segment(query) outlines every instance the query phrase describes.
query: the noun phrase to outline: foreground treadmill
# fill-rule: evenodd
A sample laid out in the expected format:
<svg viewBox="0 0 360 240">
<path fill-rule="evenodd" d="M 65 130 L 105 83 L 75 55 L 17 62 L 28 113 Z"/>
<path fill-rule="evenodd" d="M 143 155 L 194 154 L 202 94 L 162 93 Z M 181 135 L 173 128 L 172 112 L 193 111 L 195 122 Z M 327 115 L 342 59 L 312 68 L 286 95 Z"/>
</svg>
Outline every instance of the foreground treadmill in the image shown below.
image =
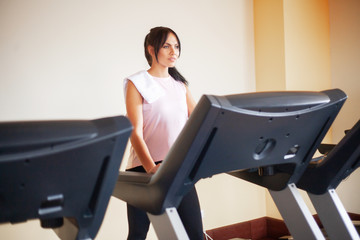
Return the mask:
<svg viewBox="0 0 360 240">
<path fill-rule="evenodd" d="M 40 219 L 42 228 L 53 228 L 61 239 L 68 239 L 87 240 L 94 239 L 100 227 L 118 175 L 118 171 L 128 139 L 132 129 L 130 122 L 124 116 L 118 116 L 88 121 L 42 121 L 20 122 L 0 122 L 0 223 L 17 223 L 26 221 L 30 219 Z"/>
<path fill-rule="evenodd" d="M 160 167 L 155 174 L 128 172 L 120 172 L 113 195 L 126 202 L 147 212 L 159 239 L 189 239 L 177 213 L 176 209 L 183 197 L 194 184 L 201 179 L 221 173 L 229 173 L 235 176 L 265 187 L 272 192 L 289 192 L 305 171 L 316 150 L 341 108 L 347 97 L 340 89 L 335 89 L 319 92 L 263 92 L 222 96 L 204 95 L 200 100 L 185 126 Z M 325 239 L 309 211 L 305 212 L 307 224 L 302 224 L 302 231 L 289 227 L 290 231 L 296 239 Z M 286 223 L 292 219 L 284 218 Z M 290 198 L 283 201 L 291 201 Z"/>
</svg>

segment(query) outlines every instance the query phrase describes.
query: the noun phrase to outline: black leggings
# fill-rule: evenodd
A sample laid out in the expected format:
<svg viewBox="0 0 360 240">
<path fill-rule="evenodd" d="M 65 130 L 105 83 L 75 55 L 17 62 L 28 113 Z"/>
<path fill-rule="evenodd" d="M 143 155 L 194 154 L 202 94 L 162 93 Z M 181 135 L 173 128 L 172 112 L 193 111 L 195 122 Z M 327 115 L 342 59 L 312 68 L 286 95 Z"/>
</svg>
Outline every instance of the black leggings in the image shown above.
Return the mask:
<svg viewBox="0 0 360 240">
<path fill-rule="evenodd" d="M 188 235 L 191 240 L 203 240 L 203 231 L 201 215 L 199 202 L 197 194 L 195 187 L 193 187 L 184 197 L 181 202 L 177 209 L 178 212 L 186 231 Z M 127 209 L 128 221 L 129 229 L 128 240 L 145 240 L 149 229 L 150 222 L 146 212 L 142 210 L 127 204 Z M 140 166 L 126 170 L 128 171 L 145 172 L 144 168 Z"/>
</svg>

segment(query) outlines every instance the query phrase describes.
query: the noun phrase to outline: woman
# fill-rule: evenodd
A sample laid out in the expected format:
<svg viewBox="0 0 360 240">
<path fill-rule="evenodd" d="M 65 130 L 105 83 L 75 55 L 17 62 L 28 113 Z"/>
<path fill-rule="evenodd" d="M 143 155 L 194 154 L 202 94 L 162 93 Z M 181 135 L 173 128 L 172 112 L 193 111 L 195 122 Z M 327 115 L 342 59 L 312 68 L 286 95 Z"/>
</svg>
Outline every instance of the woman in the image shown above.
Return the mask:
<svg viewBox="0 0 360 240">
<path fill-rule="evenodd" d="M 146 36 L 144 44 L 145 56 L 151 68 L 146 71 L 141 71 L 125 79 L 124 82 L 127 115 L 132 124 L 134 129 L 130 138 L 131 145 L 129 161 L 127 171 L 137 171 L 151 173 L 155 173 L 177 137 L 195 106 L 195 102 L 187 86 L 187 82 L 183 76 L 176 70 L 175 65 L 177 60 L 180 55 L 181 47 L 179 39 L 176 33 L 169 28 L 163 27 L 157 27 L 150 30 L 150 33 Z M 199 203 L 195 187 L 183 199 L 178 208 L 178 213 L 191 240 L 203 239 L 203 235 L 201 217 Z M 131 240 L 145 239 L 148 231 L 150 222 L 145 212 L 128 204 L 127 206 L 128 214 L 129 232 L 128 239 Z"/>
</svg>

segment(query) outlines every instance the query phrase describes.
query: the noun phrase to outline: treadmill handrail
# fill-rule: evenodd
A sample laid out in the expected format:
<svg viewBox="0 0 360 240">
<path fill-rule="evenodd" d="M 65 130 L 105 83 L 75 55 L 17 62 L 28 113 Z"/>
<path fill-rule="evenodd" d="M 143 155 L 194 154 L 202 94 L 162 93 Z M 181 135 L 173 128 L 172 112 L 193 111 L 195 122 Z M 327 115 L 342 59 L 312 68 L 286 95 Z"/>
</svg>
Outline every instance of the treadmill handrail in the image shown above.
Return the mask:
<svg viewBox="0 0 360 240">
<path fill-rule="evenodd" d="M 340 141 L 324 158 L 325 159 L 318 164 L 309 166 L 304 173 L 297 185 L 298 187 L 311 193 L 319 195 L 325 193 L 329 189 L 336 189 L 343 179 L 347 177 L 360 166 L 360 120 L 358 120 L 356 124 L 346 134 Z"/>
</svg>

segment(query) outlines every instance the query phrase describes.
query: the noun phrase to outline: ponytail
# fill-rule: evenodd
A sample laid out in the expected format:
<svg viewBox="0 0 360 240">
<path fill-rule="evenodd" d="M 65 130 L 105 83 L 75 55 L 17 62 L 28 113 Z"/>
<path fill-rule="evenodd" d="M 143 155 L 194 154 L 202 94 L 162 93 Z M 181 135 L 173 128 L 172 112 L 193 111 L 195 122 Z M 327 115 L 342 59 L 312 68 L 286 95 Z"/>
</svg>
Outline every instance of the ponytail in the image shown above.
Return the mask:
<svg viewBox="0 0 360 240">
<path fill-rule="evenodd" d="M 179 81 L 185 84 L 186 85 L 188 85 L 188 81 L 181 75 L 175 67 L 171 68 L 169 68 L 168 71 L 171 76 L 177 81 Z"/>
</svg>

